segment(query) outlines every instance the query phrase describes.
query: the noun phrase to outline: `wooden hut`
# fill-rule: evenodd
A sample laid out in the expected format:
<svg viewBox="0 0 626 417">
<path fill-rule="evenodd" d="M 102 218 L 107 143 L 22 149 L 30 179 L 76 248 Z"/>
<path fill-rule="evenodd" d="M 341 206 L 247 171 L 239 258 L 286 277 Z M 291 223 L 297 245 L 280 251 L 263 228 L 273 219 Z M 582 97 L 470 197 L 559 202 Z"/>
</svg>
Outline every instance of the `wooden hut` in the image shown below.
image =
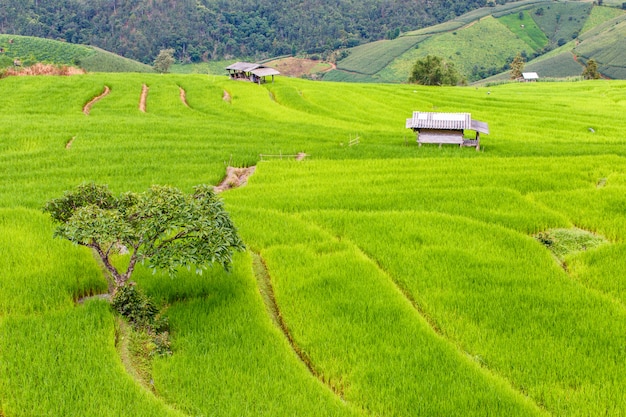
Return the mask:
<svg viewBox="0 0 626 417">
<path fill-rule="evenodd" d="M 417 141 L 420 147 L 423 143 L 432 144 L 455 144 L 461 146 L 469 146 L 474 147 L 479 150 L 480 133 L 489 134 L 489 129 L 487 123 L 481 122 L 476 120 L 472 120 L 470 113 L 449 113 L 421 112 L 417 111 L 413 113 L 413 117 L 406 120 L 406 128 L 411 129 L 417 133 Z M 465 139 L 465 130 L 471 130 L 475 132 L 475 139 Z"/>
<path fill-rule="evenodd" d="M 266 82 L 266 77 L 271 76 L 272 78 L 272 82 L 274 82 L 274 76 L 281 74 L 276 69 L 259 64 L 243 62 L 238 62 L 226 67 L 226 69 L 230 78 L 236 80 L 246 80 L 260 84 Z"/>
</svg>

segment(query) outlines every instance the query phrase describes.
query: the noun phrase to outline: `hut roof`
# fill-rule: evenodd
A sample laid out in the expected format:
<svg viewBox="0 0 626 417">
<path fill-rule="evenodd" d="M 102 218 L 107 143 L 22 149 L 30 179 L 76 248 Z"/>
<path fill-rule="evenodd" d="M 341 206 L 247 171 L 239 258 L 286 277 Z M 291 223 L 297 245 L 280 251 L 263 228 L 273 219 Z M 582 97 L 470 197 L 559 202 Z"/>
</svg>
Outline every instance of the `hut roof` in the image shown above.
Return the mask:
<svg viewBox="0 0 626 417">
<path fill-rule="evenodd" d="M 225 70 L 244 71 L 251 71 L 259 67 L 259 64 L 250 63 L 246 62 L 237 62 L 233 64 L 232 64 L 225 68 L 227 69 Z"/>
<path fill-rule="evenodd" d="M 269 67 L 260 67 L 251 71 L 252 73 L 253 74 L 260 77 L 274 75 L 279 75 L 280 73 L 279 71 L 273 68 Z"/>
<path fill-rule="evenodd" d="M 535 80 L 539 79 L 537 72 L 526 72 L 522 73 L 523 80 Z"/>
<path fill-rule="evenodd" d="M 477 131 L 488 135 L 489 131 L 487 123 L 482 122 L 471 119 L 470 113 L 451 113 L 423 112 L 415 111 L 412 118 L 406 119 L 406 127 L 413 129 L 457 130 L 461 130 L 468 129 Z"/>
<path fill-rule="evenodd" d="M 249 72 L 259 77 L 273 75 L 278 75 L 281 73 L 273 68 L 264 66 L 264 65 L 254 63 L 242 62 L 237 62 L 225 68 L 229 71 L 234 71 Z"/>
</svg>

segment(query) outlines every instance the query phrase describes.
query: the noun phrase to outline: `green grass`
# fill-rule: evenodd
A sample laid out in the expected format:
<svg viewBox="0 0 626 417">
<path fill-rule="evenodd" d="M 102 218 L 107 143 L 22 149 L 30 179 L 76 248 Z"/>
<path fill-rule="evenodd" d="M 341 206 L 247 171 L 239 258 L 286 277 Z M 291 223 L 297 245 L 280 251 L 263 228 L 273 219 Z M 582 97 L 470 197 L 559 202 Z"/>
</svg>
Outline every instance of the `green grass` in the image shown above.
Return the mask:
<svg viewBox="0 0 626 417">
<path fill-rule="evenodd" d="M 53 229 L 48 219 L 42 214 L 32 210 L 22 209 L 0 209 L 0 232 L 5 243 L 0 250 L 0 316 L 41 313 L 72 306 L 74 301 L 81 297 L 106 291 L 106 283 L 101 276 L 101 272 L 88 251 L 74 247 L 68 243 L 51 239 Z"/>
<path fill-rule="evenodd" d="M 221 75 L 225 75 L 226 73 L 225 68 L 237 61 L 235 60 L 212 60 L 207 62 L 187 64 L 173 64 L 170 68 L 170 72 L 176 74 L 198 74 Z"/>
<path fill-rule="evenodd" d="M 505 25 L 521 39 L 525 41 L 534 51 L 538 51 L 548 44 L 549 40 L 541 30 L 535 23 L 527 10 L 522 12 L 522 19 L 520 19 L 518 13 L 514 13 L 500 17 L 498 20 Z"/>
<path fill-rule="evenodd" d="M 538 233 L 535 237 L 538 241 L 548 248 L 561 262 L 566 256 L 570 256 L 579 252 L 594 249 L 608 243 L 606 239 L 600 236 L 581 229 L 574 228 L 562 229 L 558 228 L 548 230 Z"/>
<path fill-rule="evenodd" d="M 587 2 L 553 2 L 550 4 L 540 5 L 530 14 L 537 24 L 550 40 L 553 46 L 560 41 L 568 42 L 578 36 L 582 29 L 591 12 L 593 5 Z M 539 8 L 543 9 L 543 13 L 539 16 L 536 12 Z"/>
<path fill-rule="evenodd" d="M 590 31 L 586 33 L 581 42 L 573 51 L 578 54 L 587 59 L 593 58 L 598 62 L 600 72 L 612 78 L 621 78 L 626 72 L 626 58 L 622 51 L 622 42 L 623 38 L 626 33 L 626 19 L 623 15 L 609 22 L 613 23 L 611 28 L 600 32 L 596 31 Z"/>
<path fill-rule="evenodd" d="M 415 36 L 405 36 L 390 40 L 384 40 L 365 44 L 351 49 L 348 57 L 338 62 L 337 68 L 341 70 L 371 75 L 377 73 L 385 67 L 396 57 L 402 54 L 422 41 L 425 37 Z"/>
<path fill-rule="evenodd" d="M 420 43 L 418 49 L 412 49 L 399 57 L 380 73 L 382 80 L 398 78 L 403 73 L 407 79 L 411 68 L 417 58 L 423 57 L 429 54 L 440 56 L 449 61 L 453 62 L 462 75 L 470 81 L 478 79 L 475 73 L 480 70 L 500 69 L 508 57 L 512 59 L 517 52 L 525 51 L 529 54 L 533 52 L 531 47 L 496 19 L 487 17 L 472 25 L 454 32 L 447 33 L 432 37 Z"/>
<path fill-rule="evenodd" d="M 540 83 L 461 88 L 432 88 L 410 85 L 324 83 L 279 77 L 273 85 L 260 86 L 208 75 L 90 74 L 72 77 L 15 77 L 0 80 L 0 260 L 0 413 L 7 416 L 54 415 L 375 415 L 618 415 L 626 413 L 623 340 L 616 336 L 626 331 L 624 269 L 626 150 L 622 121 L 626 106 L 626 82 L 601 80 L 572 83 Z M 106 291 L 106 283 L 90 252 L 52 238 L 52 225 L 39 209 L 45 202 L 84 181 L 106 182 L 114 192 L 144 190 L 152 183 L 169 184 L 190 191 L 194 184 L 219 182 L 227 165 L 258 165 L 246 187 L 226 192 L 224 199 L 248 247 L 265 261 L 279 311 L 295 346 L 270 319 L 253 275 L 252 254 L 239 254 L 231 274 L 215 269 L 200 277 L 183 270 L 173 278 L 138 268 L 137 284 L 167 307 L 174 355 L 153 360 L 154 392 L 145 389 L 125 371 L 115 347 L 117 334 L 114 314 L 103 300 L 74 305 L 76 298 Z M 464 112 L 490 124 L 490 134 L 481 137 L 481 151 L 451 146 L 417 146 L 414 134 L 403 126 L 414 110 Z M 565 270 L 533 236 L 541 231 L 577 227 L 607 237 L 609 244 L 564 256 Z M 306 160 L 259 162 L 259 153 L 308 153 Z M 112 91 L 85 116 L 81 108 L 107 85 Z M 147 114 L 137 109 L 142 84 L 149 85 Z M 473 26 L 497 25 L 510 34 L 496 19 L 488 18 Z M 185 89 L 189 107 L 180 102 L 179 89 Z M 297 350 L 310 362 L 312 372 L 298 359 Z M 358 134 L 361 143 L 350 148 L 346 142 Z"/>
<path fill-rule="evenodd" d="M 237 415 L 242 413 L 252 415 L 334 415 L 339 416 L 362 415 L 353 406 L 344 402 L 322 383 L 310 375 L 304 364 L 300 362 L 286 340 L 267 315 L 261 301 L 252 272 L 250 255 L 237 256 L 235 269 L 231 274 L 220 271 L 209 271 L 208 276 L 197 276 L 193 274 L 182 274 L 174 280 L 166 275 L 153 276 L 146 268 L 139 271 L 138 280 L 152 296 L 173 304 L 167 312 L 173 332 L 173 356 L 157 358 L 153 373 L 158 393 L 189 415 Z"/>
<path fill-rule="evenodd" d="M 376 309 L 374 301 L 382 298 L 382 284 L 376 286 L 377 297 L 364 293 L 375 273 L 367 271 L 360 261 L 387 276 L 414 299 L 421 313 L 460 350 L 525 394 L 541 407 L 557 415 L 582 415 L 615 412 L 625 406 L 621 398 L 624 381 L 613 379 L 621 364 L 621 344 L 611 336 L 612 328 L 626 326 L 622 307 L 595 292 L 590 292 L 570 279 L 542 245 L 530 237 L 533 232 L 558 227 L 569 227 L 573 210 L 546 201 L 538 196 L 559 196 L 559 189 L 577 196 L 594 195 L 598 179 L 624 174 L 623 159 L 571 158 L 523 158 L 486 161 L 447 159 L 420 164 L 416 161 L 355 161 L 338 166 L 331 162 L 263 164 L 247 189 L 237 190 L 226 196 L 246 239 L 267 259 L 271 276 L 276 279 L 277 299 L 287 323 L 303 332 L 295 337 L 310 352 L 316 363 L 326 363 L 325 353 L 331 349 L 333 360 L 324 369 L 353 378 L 335 377 L 344 383 L 348 393 L 352 384 L 362 387 L 357 374 L 339 368 L 350 360 L 352 370 L 362 368 L 357 347 L 350 348 L 350 359 L 336 361 L 335 349 L 342 349 L 364 320 L 370 333 L 378 332 L 374 318 L 388 314 Z M 573 206 L 593 207 L 596 212 L 608 215 L 621 207 L 615 204 L 595 205 L 578 197 L 565 199 Z M 403 322 L 397 317 L 383 321 L 390 333 L 373 338 L 388 340 L 387 349 L 400 356 L 402 351 L 393 344 L 391 334 L 406 333 L 389 326 Z M 380 358 L 381 366 L 369 384 L 385 381 L 384 372 L 389 371 L 401 378 L 401 372 Z M 267 226 L 273 216 L 283 228 L 271 231 Z M 310 226 L 314 222 L 335 238 L 331 239 Z M 337 329 L 341 329 L 341 342 L 333 342 Z M 592 357 L 613 358 L 607 362 L 595 362 Z M 259 213 L 258 207 L 270 208 L 275 212 Z M 599 328 L 582 325 L 597 320 Z M 392 301 L 382 299 L 382 304 L 391 309 Z M 363 395 L 375 403 L 375 393 Z M 424 411 L 445 414 L 450 410 Z M 388 388 L 376 385 L 377 393 Z M 614 230 L 626 230 L 621 223 Z M 580 224 L 578 215 L 571 220 Z M 598 223 L 592 216 L 586 221 Z"/>
<path fill-rule="evenodd" d="M 71 44 L 54 40 L 32 37 L 0 34 L 0 48 L 4 49 L 0 62 L 0 68 L 13 65 L 14 58 L 20 60 L 24 66 L 29 66 L 35 63 L 40 62 L 62 65 L 78 66 L 88 71 L 97 72 L 154 72 L 150 66 L 131 60 L 101 49 L 83 45 Z"/>
<path fill-rule="evenodd" d="M 591 11 L 591 13 L 586 21 L 581 31 L 581 35 L 582 34 L 600 25 L 617 17 L 622 16 L 626 13 L 625 11 L 611 7 L 594 6 Z"/>
<path fill-rule="evenodd" d="M 573 77 L 581 75 L 584 68 L 583 64 L 576 61 L 572 52 L 564 51 L 557 55 L 535 60 L 529 63 L 525 67 L 525 71 L 533 71 L 538 73 L 542 77 L 553 77 L 557 78 L 569 76 Z"/>
</svg>

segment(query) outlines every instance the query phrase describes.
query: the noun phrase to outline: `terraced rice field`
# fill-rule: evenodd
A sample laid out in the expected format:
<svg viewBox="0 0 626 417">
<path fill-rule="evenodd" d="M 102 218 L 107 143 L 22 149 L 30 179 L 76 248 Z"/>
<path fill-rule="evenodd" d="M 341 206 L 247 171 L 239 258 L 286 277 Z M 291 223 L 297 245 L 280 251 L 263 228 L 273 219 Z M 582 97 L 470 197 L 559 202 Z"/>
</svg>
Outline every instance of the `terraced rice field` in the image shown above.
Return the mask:
<svg viewBox="0 0 626 417">
<path fill-rule="evenodd" d="M 0 369 L 0 416 L 210 416 L 256 415 L 279 416 L 535 415 L 574 416 L 626 414 L 625 381 L 626 284 L 623 272 L 626 247 L 626 139 L 623 134 L 626 83 L 614 81 L 514 84 L 485 88 L 430 88 L 402 85 L 319 83 L 283 78 L 264 86 L 199 75 L 92 74 L 66 78 L 41 77 L 0 79 Z M 106 283 L 92 254 L 52 237 L 52 225 L 40 209 L 44 202 L 86 180 L 107 183 L 114 192 L 144 190 L 151 184 L 170 184 L 186 190 L 199 183 L 218 184 L 228 166 L 257 166 L 247 185 L 221 194 L 249 250 L 237 255 L 232 273 L 215 270 L 201 276 L 182 270 L 173 278 L 140 267 L 135 277 L 139 286 L 168 308 L 173 355 L 153 358 L 150 381 L 144 386 L 125 369 L 121 349 L 124 333 L 106 300 L 93 299 L 77 304 L 79 298 L 106 292 Z M 481 152 L 457 147 L 417 146 L 413 133 L 403 127 L 413 110 L 466 112 L 489 123 L 491 134 L 481 138 Z M 556 257 L 534 235 L 556 229 L 588 231 L 605 238 L 607 243 Z M 307 153 L 301 162 L 288 157 L 260 161 L 260 154 L 292 155 Z M 83 112 L 85 105 L 108 89 L 109 93 Z"/>
</svg>

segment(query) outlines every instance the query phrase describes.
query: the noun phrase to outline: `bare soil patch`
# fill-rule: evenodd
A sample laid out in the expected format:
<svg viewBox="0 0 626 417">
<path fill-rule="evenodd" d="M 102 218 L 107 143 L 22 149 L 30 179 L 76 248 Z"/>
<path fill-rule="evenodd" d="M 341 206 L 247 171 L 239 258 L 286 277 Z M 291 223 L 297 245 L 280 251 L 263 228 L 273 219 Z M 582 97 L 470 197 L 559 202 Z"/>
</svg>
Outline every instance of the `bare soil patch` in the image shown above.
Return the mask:
<svg viewBox="0 0 626 417">
<path fill-rule="evenodd" d="M 228 103 L 230 104 L 232 100 L 231 97 L 231 95 L 227 92 L 229 91 L 224 90 L 223 93 L 223 100 Z"/>
<path fill-rule="evenodd" d="M 317 60 L 290 57 L 277 60 L 266 63 L 267 65 L 277 69 L 283 75 L 295 77 L 299 77 L 316 73 L 321 73 L 329 71 L 333 68 L 333 64 Z"/>
<path fill-rule="evenodd" d="M 180 98 L 183 104 L 187 107 L 189 107 L 189 106 L 186 99 L 186 94 L 185 90 L 181 87 L 179 87 L 180 93 Z"/>
<path fill-rule="evenodd" d="M 19 67 L 9 68 L 4 71 L 3 76 L 37 76 L 41 75 L 54 76 L 67 76 L 85 74 L 85 71 L 79 68 L 61 65 L 63 66 L 49 64 L 37 63 L 28 67 Z"/>
<path fill-rule="evenodd" d="M 75 136 L 73 137 L 69 140 L 68 141 L 65 146 L 65 149 L 70 149 L 76 137 Z"/>
<path fill-rule="evenodd" d="M 142 88 L 142 90 L 139 105 L 140 112 L 141 111 L 145 113 L 146 112 L 146 108 L 148 92 L 149 89 L 147 85 L 143 83 Z"/>
<path fill-rule="evenodd" d="M 83 112 L 85 115 L 89 115 L 92 106 L 98 101 L 109 94 L 110 93 L 110 89 L 107 85 L 106 87 L 105 85 L 103 93 L 95 97 L 86 104 L 83 108 Z"/>
<path fill-rule="evenodd" d="M 237 168 L 229 166 L 226 171 L 226 177 L 221 181 L 219 185 L 214 187 L 214 192 L 219 193 L 230 189 L 235 188 L 242 186 L 246 184 L 249 176 L 250 176 L 255 172 L 256 166 L 247 167 L 241 168 Z"/>
</svg>

